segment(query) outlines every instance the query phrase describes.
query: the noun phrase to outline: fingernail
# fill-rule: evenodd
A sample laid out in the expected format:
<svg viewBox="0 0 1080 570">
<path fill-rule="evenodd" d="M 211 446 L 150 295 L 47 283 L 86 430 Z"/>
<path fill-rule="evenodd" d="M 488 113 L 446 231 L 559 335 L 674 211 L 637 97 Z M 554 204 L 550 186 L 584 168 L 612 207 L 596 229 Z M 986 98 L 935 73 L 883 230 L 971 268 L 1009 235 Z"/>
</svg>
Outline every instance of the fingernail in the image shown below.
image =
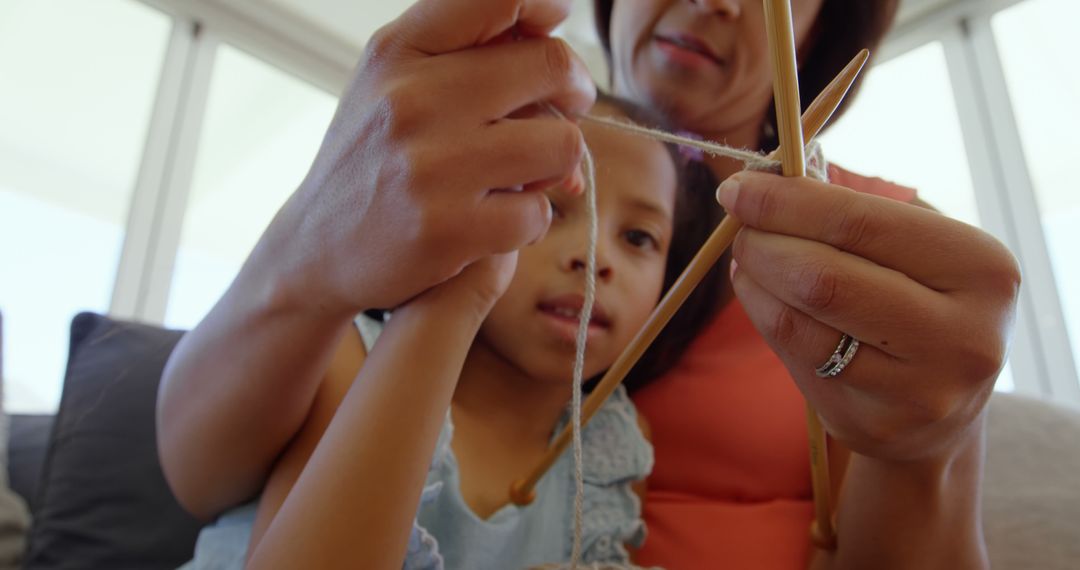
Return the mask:
<svg viewBox="0 0 1080 570">
<path fill-rule="evenodd" d="M 733 279 L 738 267 L 738 262 L 733 258 L 730 263 L 729 272 L 729 276 L 733 281 Z"/>
<path fill-rule="evenodd" d="M 740 185 L 740 181 L 735 175 L 725 180 L 718 188 L 716 196 L 717 200 L 725 209 L 730 210 L 734 205 L 738 196 Z"/>
<path fill-rule="evenodd" d="M 572 196 L 576 196 L 585 192 L 585 183 L 583 174 L 580 169 L 575 171 L 568 181 L 567 186 L 568 193 Z"/>
</svg>

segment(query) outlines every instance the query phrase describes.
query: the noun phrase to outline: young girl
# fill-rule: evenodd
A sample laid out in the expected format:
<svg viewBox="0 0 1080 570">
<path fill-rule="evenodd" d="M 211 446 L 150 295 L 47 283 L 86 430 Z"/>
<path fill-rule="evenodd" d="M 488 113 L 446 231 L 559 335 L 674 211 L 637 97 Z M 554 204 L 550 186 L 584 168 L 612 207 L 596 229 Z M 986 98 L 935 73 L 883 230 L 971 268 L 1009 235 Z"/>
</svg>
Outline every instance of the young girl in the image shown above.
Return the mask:
<svg viewBox="0 0 1080 570">
<path fill-rule="evenodd" d="M 365 358 L 360 336 L 355 330 L 337 352 L 303 428 L 279 459 L 258 501 L 226 514 L 201 534 L 192 566 L 197 569 L 242 567 L 291 568 L 515 569 L 568 560 L 573 538 L 573 469 L 571 454 L 564 454 L 537 486 L 535 503 L 523 508 L 507 504 L 509 486 L 535 465 L 566 421 L 579 312 L 583 302 L 587 218 L 584 201 L 549 192 L 554 222 L 543 240 L 518 252 L 477 262 L 450 281 L 397 308 Z M 710 177 L 695 166 L 683 166 L 678 154 L 660 143 L 587 124 L 581 127 L 596 162 L 599 224 L 596 303 L 588 331 L 586 378 L 603 373 L 630 341 L 717 220 Z M 644 538 L 640 503 L 631 486 L 645 478 L 652 466 L 652 451 L 630 400 L 620 388 L 583 430 L 585 494 L 583 562 L 628 563 L 627 546 L 639 546 Z M 662 336 L 638 369 L 655 375 L 682 350 L 682 339 L 708 315 L 717 286 L 704 283 L 675 322 L 679 333 Z M 592 113 L 654 124 L 641 112 L 617 100 L 602 97 Z M 370 328 L 374 320 L 357 318 L 359 329 Z"/>
</svg>

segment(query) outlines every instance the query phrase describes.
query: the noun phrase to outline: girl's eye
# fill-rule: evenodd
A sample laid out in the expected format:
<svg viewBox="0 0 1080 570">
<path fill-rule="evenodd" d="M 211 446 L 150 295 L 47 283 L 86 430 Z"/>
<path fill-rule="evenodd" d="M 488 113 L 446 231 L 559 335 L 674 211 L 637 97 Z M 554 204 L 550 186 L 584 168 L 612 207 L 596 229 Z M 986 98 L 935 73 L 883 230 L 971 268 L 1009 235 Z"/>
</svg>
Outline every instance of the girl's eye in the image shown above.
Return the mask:
<svg viewBox="0 0 1080 570">
<path fill-rule="evenodd" d="M 630 230 L 625 233 L 625 238 L 632 246 L 639 248 L 644 248 L 649 247 L 654 248 L 658 248 L 659 246 L 658 240 L 645 230 L 634 229 L 636 230 Z"/>
</svg>

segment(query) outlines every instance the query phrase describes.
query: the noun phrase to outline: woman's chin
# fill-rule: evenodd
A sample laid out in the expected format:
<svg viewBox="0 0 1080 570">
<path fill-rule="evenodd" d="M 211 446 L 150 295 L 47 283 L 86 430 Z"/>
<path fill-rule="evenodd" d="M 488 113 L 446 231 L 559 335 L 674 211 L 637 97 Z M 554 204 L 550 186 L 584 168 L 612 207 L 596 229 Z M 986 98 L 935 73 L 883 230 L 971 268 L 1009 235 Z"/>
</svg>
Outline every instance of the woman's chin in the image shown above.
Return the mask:
<svg viewBox="0 0 1080 570">
<path fill-rule="evenodd" d="M 669 83 L 665 84 L 658 82 L 651 85 L 642 94 L 642 100 L 638 102 L 662 114 L 666 120 L 681 129 L 693 131 L 701 130 L 699 124 L 703 115 L 702 110 L 715 103 L 716 99 L 715 93 L 710 97 L 695 88 L 681 89 L 677 84 Z"/>
</svg>

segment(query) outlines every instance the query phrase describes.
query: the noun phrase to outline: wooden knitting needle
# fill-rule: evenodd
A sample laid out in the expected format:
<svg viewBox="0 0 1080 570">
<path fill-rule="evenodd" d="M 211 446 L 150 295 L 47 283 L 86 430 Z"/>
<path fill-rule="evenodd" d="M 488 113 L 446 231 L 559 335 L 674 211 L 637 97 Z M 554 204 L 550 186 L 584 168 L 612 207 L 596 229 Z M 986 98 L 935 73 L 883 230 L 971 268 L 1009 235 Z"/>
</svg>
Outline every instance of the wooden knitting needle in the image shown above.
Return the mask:
<svg viewBox="0 0 1080 570">
<path fill-rule="evenodd" d="M 803 130 L 799 120 L 800 104 L 795 42 L 792 19 L 790 0 L 764 0 L 766 27 L 774 77 L 774 94 L 780 143 L 780 158 L 784 177 L 802 177 L 806 176 Z M 806 409 L 815 513 L 815 521 L 811 528 L 811 538 L 818 547 L 834 549 L 836 540 L 831 518 L 831 495 L 826 436 L 818 415 L 811 405 L 807 402 Z"/>
<path fill-rule="evenodd" d="M 582 408 L 582 426 L 586 425 L 603 403 L 610 396 L 708 271 L 713 267 L 731 244 L 743 224 L 729 216 L 718 226 L 654 310 L 647 321 L 613 364 L 585 401 Z M 868 59 L 870 53 L 863 49 L 821 93 L 809 107 L 803 117 L 805 131 L 811 139 L 820 131 L 841 103 Z M 510 501 L 517 505 L 529 505 L 535 497 L 534 487 L 563 452 L 572 438 L 571 426 L 567 426 L 553 442 L 543 458 L 527 476 L 513 483 L 510 492 Z M 775 160 L 775 152 L 768 157 Z"/>
</svg>

